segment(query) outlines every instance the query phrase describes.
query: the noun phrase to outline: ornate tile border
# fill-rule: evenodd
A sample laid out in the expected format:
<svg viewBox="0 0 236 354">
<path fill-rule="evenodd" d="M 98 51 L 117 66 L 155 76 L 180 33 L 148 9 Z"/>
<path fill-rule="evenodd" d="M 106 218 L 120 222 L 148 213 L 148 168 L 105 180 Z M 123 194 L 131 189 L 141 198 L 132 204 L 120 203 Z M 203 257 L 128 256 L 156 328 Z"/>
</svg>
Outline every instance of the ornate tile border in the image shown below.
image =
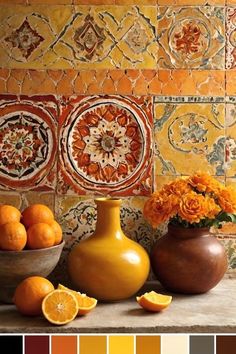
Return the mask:
<svg viewBox="0 0 236 354">
<path fill-rule="evenodd" d="M 57 148 L 57 123 L 56 118 L 58 113 L 56 99 L 52 97 L 29 97 L 23 96 L 19 97 L 8 95 L 2 95 L 0 98 L 0 184 L 2 189 L 37 190 L 55 189 L 56 175 L 55 165 Z"/>
<path fill-rule="evenodd" d="M 60 119 L 59 170 L 58 193 L 68 193 L 112 195 L 120 196 L 129 195 L 145 195 L 150 193 L 152 184 L 151 176 L 152 164 L 152 100 L 147 97 L 141 98 L 109 96 L 95 96 L 91 97 L 78 97 L 69 101 L 65 100 L 66 107 L 62 109 Z"/>
<path fill-rule="evenodd" d="M 225 92 L 225 72 L 222 70 L 213 70 L 209 71 L 205 70 L 115 70 L 85 70 L 81 71 L 71 70 L 50 70 L 44 71 L 20 69 L 0 69 L 0 91 L 3 93 L 9 93 L 31 95 L 32 93 L 43 95 L 53 94 L 69 96 L 74 94 L 87 95 L 99 94 L 134 95 L 143 96 L 141 95 L 180 96 L 224 96 Z M 235 76 L 232 70 L 227 79 L 227 86 L 228 94 L 236 94 Z"/>
</svg>

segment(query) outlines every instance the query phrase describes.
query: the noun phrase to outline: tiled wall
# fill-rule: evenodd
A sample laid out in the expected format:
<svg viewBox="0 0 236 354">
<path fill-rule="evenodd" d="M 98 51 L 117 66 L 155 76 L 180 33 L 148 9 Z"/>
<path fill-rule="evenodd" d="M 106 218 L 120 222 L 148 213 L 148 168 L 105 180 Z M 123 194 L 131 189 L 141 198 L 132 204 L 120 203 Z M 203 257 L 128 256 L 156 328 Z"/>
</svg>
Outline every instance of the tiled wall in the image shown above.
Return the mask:
<svg viewBox="0 0 236 354">
<path fill-rule="evenodd" d="M 93 232 L 95 221 L 94 195 L 110 195 L 123 197 L 122 224 L 126 232 L 149 250 L 153 240 L 153 232 L 142 218 L 142 209 L 145 198 L 154 189 L 178 175 L 188 175 L 199 169 L 209 172 L 228 184 L 235 184 L 236 178 L 236 0 L 197 0 L 193 1 L 185 0 L 28 0 L 0 1 L 0 201 L 7 201 L 21 208 L 33 202 L 43 202 L 54 208 L 58 219 L 62 225 L 67 243 L 65 253 L 77 241 Z M 236 268 L 236 242 L 233 238 L 223 240 L 229 253 L 231 267 Z"/>
</svg>

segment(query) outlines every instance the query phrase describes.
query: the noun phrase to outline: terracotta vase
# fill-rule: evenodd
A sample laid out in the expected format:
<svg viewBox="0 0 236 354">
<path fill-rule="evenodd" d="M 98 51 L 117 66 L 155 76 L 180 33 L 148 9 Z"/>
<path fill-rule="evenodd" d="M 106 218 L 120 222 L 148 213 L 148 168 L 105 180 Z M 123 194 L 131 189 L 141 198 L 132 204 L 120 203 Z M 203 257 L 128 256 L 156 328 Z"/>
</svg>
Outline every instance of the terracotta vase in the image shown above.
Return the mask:
<svg viewBox="0 0 236 354">
<path fill-rule="evenodd" d="M 81 242 L 73 248 L 68 257 L 68 269 L 70 277 L 76 289 L 100 300 L 107 301 L 115 301 L 131 297 L 142 287 L 148 276 L 150 268 L 150 261 L 148 255 L 142 246 L 125 236 L 120 225 L 120 208 L 121 200 L 109 198 L 99 198 L 95 200 L 97 207 L 97 218 L 96 229 L 93 235 L 87 239 Z"/>
<path fill-rule="evenodd" d="M 151 253 L 151 262 L 152 268 L 157 278 L 165 288 L 172 292 L 190 294 L 204 293 L 215 287 L 225 274 L 228 265 L 227 256 L 224 247 L 216 237 L 210 234 L 209 229 L 203 228 L 199 228 L 188 229 L 179 227 L 169 226 L 167 234 L 165 235 L 156 242 Z"/>
</svg>

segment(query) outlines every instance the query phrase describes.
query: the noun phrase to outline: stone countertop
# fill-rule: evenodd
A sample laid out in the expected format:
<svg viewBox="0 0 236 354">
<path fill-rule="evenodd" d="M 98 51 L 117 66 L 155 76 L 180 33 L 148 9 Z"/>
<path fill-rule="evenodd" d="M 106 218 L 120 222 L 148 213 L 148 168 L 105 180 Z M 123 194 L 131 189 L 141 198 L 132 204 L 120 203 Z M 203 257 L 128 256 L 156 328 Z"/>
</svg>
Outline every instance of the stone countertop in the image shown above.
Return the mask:
<svg viewBox="0 0 236 354">
<path fill-rule="evenodd" d="M 91 313 L 84 317 L 77 318 L 70 323 L 64 326 L 54 326 L 47 322 L 44 318 L 36 317 L 29 317 L 21 316 L 16 310 L 15 305 L 0 304 L 0 333 L 236 333 L 236 279 L 223 279 L 216 287 L 206 294 L 189 296 L 173 294 L 173 299 L 171 305 L 163 311 L 158 313 L 149 313 L 145 311 L 139 306 L 134 298 L 125 301 L 113 303 L 99 303 L 95 309 Z M 147 283 L 144 289 L 140 292 L 152 290 L 163 293 L 166 293 L 158 282 Z"/>
</svg>

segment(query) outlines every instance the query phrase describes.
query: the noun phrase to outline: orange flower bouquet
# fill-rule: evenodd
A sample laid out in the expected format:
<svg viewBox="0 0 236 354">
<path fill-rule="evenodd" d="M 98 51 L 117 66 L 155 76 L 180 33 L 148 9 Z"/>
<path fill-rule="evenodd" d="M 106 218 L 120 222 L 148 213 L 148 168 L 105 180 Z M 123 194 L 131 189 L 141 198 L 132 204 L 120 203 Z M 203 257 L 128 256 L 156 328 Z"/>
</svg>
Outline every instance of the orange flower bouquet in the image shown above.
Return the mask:
<svg viewBox="0 0 236 354">
<path fill-rule="evenodd" d="M 198 173 L 187 178 L 179 178 L 172 182 L 163 186 L 162 189 L 152 194 L 145 204 L 143 213 L 146 220 L 155 228 L 163 222 L 169 222 L 170 225 L 180 226 L 186 228 L 196 228 L 209 227 L 213 226 L 219 228 L 221 227 L 223 222 L 231 222 L 236 223 L 236 191 L 231 187 L 226 187 L 210 175 L 203 173 Z"/>
</svg>

